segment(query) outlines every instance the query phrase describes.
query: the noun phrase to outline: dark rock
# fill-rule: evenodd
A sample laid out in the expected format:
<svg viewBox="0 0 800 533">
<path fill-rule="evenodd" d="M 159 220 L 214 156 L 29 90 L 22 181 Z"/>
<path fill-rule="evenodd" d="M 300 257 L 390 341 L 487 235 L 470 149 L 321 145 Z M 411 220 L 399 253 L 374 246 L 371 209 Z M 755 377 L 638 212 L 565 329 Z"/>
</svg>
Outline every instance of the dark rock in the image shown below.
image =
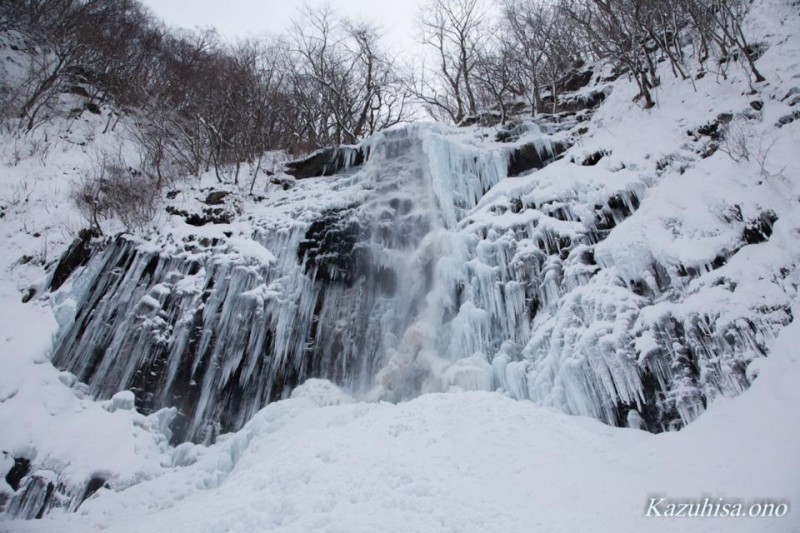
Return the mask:
<svg viewBox="0 0 800 533">
<path fill-rule="evenodd" d="M 733 118 L 733 114 L 731 113 L 722 113 L 717 116 L 717 123 L 722 125 L 727 124 L 731 122 Z"/>
<path fill-rule="evenodd" d="M 94 229 L 90 228 L 84 228 L 79 231 L 78 236 L 81 240 L 88 241 L 101 235 Z"/>
<path fill-rule="evenodd" d="M 88 98 L 89 94 L 87 90 L 83 87 L 79 85 L 72 85 L 66 88 L 65 93 L 72 94 Z"/>
<path fill-rule="evenodd" d="M 552 152 L 548 153 L 544 153 L 540 152 L 539 146 L 535 143 L 526 144 L 518 147 L 510 153 L 508 167 L 508 176 L 511 177 L 517 176 L 531 169 L 540 169 L 554 160 L 567 149 L 566 145 L 556 141 L 552 146 Z"/>
<path fill-rule="evenodd" d="M 200 227 L 209 224 L 229 224 L 234 216 L 223 208 L 206 208 L 200 213 L 190 213 L 184 210 L 176 208 L 173 206 L 167 206 L 166 210 L 169 214 L 183 217 L 186 223 L 196 227 Z"/>
<path fill-rule="evenodd" d="M 731 223 L 735 221 L 740 222 L 744 222 L 744 217 L 740 205 L 732 205 L 724 212 L 720 216 L 725 222 Z"/>
<path fill-rule="evenodd" d="M 78 507 L 85 501 L 98 491 L 100 488 L 107 487 L 106 480 L 102 477 L 97 476 L 93 476 L 87 484 L 86 488 L 82 496 Z M 77 512 L 77 506 L 75 510 Z"/>
<path fill-rule="evenodd" d="M 353 207 L 344 209 L 328 211 L 311 224 L 298 248 L 297 257 L 299 264 L 305 264 L 306 273 L 315 274 L 317 279 L 333 282 L 343 282 L 350 285 L 364 273 L 368 258 L 368 249 L 358 246 L 363 229 L 352 215 Z"/>
<path fill-rule="evenodd" d="M 458 124 L 459 127 L 467 127 L 477 125 L 484 127 L 492 127 L 496 126 L 502 122 L 502 114 L 496 111 L 488 111 L 468 116 L 461 120 Z"/>
<path fill-rule="evenodd" d="M 614 194 L 616 195 L 611 196 L 607 202 L 607 205 L 612 209 L 626 211 L 626 216 L 629 216 L 631 214 L 623 198 L 618 194 Z"/>
<path fill-rule="evenodd" d="M 94 251 L 91 245 L 91 238 L 97 234 L 92 230 L 82 230 L 77 239 L 75 239 L 66 252 L 61 258 L 53 274 L 48 288 L 51 292 L 57 290 L 69 277 L 77 268 L 86 264 Z"/>
<path fill-rule="evenodd" d="M 168 214 L 178 216 L 184 217 L 188 217 L 190 213 L 186 211 L 175 207 L 173 206 L 167 206 L 165 209 Z"/>
<path fill-rule="evenodd" d="M 27 479 L 25 483 L 14 496 L 11 500 L 6 511 L 10 516 L 23 519 L 41 519 L 46 511 L 52 506 L 55 489 L 54 484 L 39 476 L 33 475 Z"/>
<path fill-rule="evenodd" d="M 661 382 L 652 371 L 646 368 L 641 371 L 641 380 L 644 397 L 641 402 L 628 404 L 621 402 L 617 403 L 616 424 L 619 427 L 627 427 L 627 413 L 633 409 L 638 412 L 642 421 L 642 426 L 640 429 L 655 433 L 659 433 L 667 429 L 665 423 L 666 415 L 663 411 L 664 400 Z"/>
<path fill-rule="evenodd" d="M 185 220 L 187 224 L 197 227 L 203 226 L 209 224 L 228 224 L 231 222 L 232 218 L 231 214 L 222 209 L 217 208 L 215 209 L 204 209 L 202 213 L 193 213 L 188 215 Z"/>
<path fill-rule="evenodd" d="M 712 270 L 715 270 L 727 264 L 727 259 L 723 256 L 718 256 L 711 262 L 710 266 Z"/>
<path fill-rule="evenodd" d="M 524 124 L 516 123 L 508 123 L 501 130 L 496 133 L 495 140 L 504 143 L 509 142 L 514 142 L 520 138 L 524 134 L 528 131 L 528 127 Z"/>
<path fill-rule="evenodd" d="M 204 202 L 208 205 L 220 205 L 224 204 L 225 200 L 231 193 L 227 191 L 213 191 L 208 194 Z"/>
<path fill-rule="evenodd" d="M 168 191 L 166 194 L 166 198 L 169 199 L 174 199 L 177 197 L 180 192 L 179 190 L 171 190 L 173 191 Z"/>
<path fill-rule="evenodd" d="M 553 206 L 548 206 L 549 208 L 545 210 L 543 209 L 548 216 L 556 219 L 562 221 L 570 221 L 575 219 L 572 213 L 567 207 L 563 206 L 551 207 Z"/>
<path fill-rule="evenodd" d="M 718 143 L 712 142 L 707 144 L 699 151 L 699 155 L 704 159 L 709 157 L 715 153 L 719 147 Z"/>
<path fill-rule="evenodd" d="M 336 147 L 319 150 L 305 159 L 298 160 L 287 163 L 285 172 L 297 179 L 304 179 L 313 177 L 333 175 L 341 170 L 362 165 L 369 156 L 365 149 L 360 147 Z"/>
<path fill-rule="evenodd" d="M 608 199 L 606 205 L 595 205 L 595 227 L 598 232 L 596 237 L 600 240 L 604 239 L 610 230 L 614 228 L 621 221 L 633 214 L 634 210 L 638 209 L 639 205 L 639 199 L 635 193 L 631 191 L 624 192 L 615 194 Z M 623 194 L 627 196 L 628 202 L 623 198 Z"/>
<path fill-rule="evenodd" d="M 632 292 L 639 296 L 651 296 L 650 291 L 651 292 L 643 280 L 631 280 L 629 284 Z"/>
<path fill-rule="evenodd" d="M 538 298 L 532 297 L 529 302 L 528 307 L 529 319 L 533 319 L 536 315 L 539 309 L 541 304 Z"/>
<path fill-rule="evenodd" d="M 781 117 L 776 124 L 777 127 L 781 127 L 790 123 L 800 118 L 800 110 L 796 110 L 792 114 Z"/>
<path fill-rule="evenodd" d="M 702 126 L 701 126 L 695 130 L 696 134 L 703 136 L 709 137 L 717 141 L 722 139 L 722 134 L 719 128 L 719 122 L 711 122 L 707 124 Z M 692 131 L 688 133 L 692 136 Z"/>
<path fill-rule="evenodd" d="M 14 464 L 5 477 L 5 481 L 15 492 L 19 488 L 21 480 L 29 473 L 31 464 L 29 459 L 25 458 L 14 458 Z"/>
<path fill-rule="evenodd" d="M 563 113 L 566 112 L 574 113 L 579 111 L 595 109 L 606 99 L 607 95 L 605 90 L 595 90 L 586 94 L 564 96 L 560 98 L 555 107 L 555 111 Z M 544 109 L 553 109 L 553 100 L 552 96 L 546 96 L 542 98 L 542 104 Z"/>
<path fill-rule="evenodd" d="M 755 244 L 767 241 L 772 233 L 772 228 L 778 217 L 773 211 L 766 211 L 760 215 L 757 219 L 750 221 L 743 232 L 743 240 L 748 244 Z"/>
<path fill-rule="evenodd" d="M 581 70 L 577 70 L 572 72 L 559 82 L 559 86 L 563 92 L 574 92 L 588 85 L 592 79 L 594 72 L 591 68 Z"/>
<path fill-rule="evenodd" d="M 579 262 L 585 265 L 596 265 L 596 261 L 594 255 L 594 248 L 588 248 L 590 249 L 583 250 L 578 258 Z"/>
<path fill-rule="evenodd" d="M 84 103 L 83 108 L 93 114 L 100 115 L 101 111 L 98 105 L 92 102 L 88 102 Z"/>
<path fill-rule="evenodd" d="M 734 115 L 731 113 L 721 113 L 713 120 L 693 130 L 688 130 L 686 133 L 696 141 L 699 141 L 701 137 L 707 137 L 716 142 L 721 141 L 724 136 L 725 130 L 724 126 L 732 121 Z"/>
<path fill-rule="evenodd" d="M 269 181 L 271 184 L 280 186 L 282 190 L 286 191 L 294 187 L 296 182 L 294 177 L 284 175 L 282 176 L 275 176 L 271 177 Z"/>
<path fill-rule="evenodd" d="M 31 287 L 31 288 L 26 289 L 22 297 L 22 303 L 27 303 L 31 300 L 33 299 L 36 294 L 36 289 Z"/>
<path fill-rule="evenodd" d="M 757 111 L 759 111 L 763 109 L 763 101 L 759 100 L 755 100 L 750 102 L 750 104 L 751 108 Z"/>
<path fill-rule="evenodd" d="M 610 155 L 610 152 L 606 150 L 600 150 L 590 154 L 583 159 L 581 163 L 582 166 L 595 166 L 601 159 L 607 155 Z"/>
<path fill-rule="evenodd" d="M 615 66 L 607 76 L 603 76 L 599 78 L 599 81 L 604 82 L 611 82 L 615 81 L 628 72 L 627 68 L 620 66 Z"/>
</svg>

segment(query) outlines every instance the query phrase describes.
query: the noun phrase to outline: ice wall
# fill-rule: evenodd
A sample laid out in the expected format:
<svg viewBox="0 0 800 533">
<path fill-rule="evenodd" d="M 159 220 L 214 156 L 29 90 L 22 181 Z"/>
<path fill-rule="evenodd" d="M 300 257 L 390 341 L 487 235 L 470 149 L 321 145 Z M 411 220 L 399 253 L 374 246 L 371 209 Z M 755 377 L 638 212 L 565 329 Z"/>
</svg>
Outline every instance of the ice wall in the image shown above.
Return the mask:
<svg viewBox="0 0 800 533">
<path fill-rule="evenodd" d="M 435 125 L 406 125 L 382 133 L 360 145 L 364 164 L 307 186 L 319 192 L 254 220 L 249 234 L 211 240 L 184 238 L 167 246 L 143 246 L 121 237 L 100 251 L 57 297 L 74 303 L 74 317 L 64 323 L 52 357 L 57 366 L 75 373 L 99 399 L 128 388 L 136 393 L 137 408 L 146 413 L 169 405 L 178 407 L 173 440 L 213 441 L 218 433 L 237 430 L 266 403 L 283 397 L 309 377 L 327 378 L 364 397 L 400 401 L 430 391 L 457 389 L 499 389 L 508 394 L 623 426 L 631 415 L 653 432 L 677 427 L 695 418 L 715 395 L 736 394 L 748 385 L 747 363 L 765 354 L 776 331 L 791 318 L 780 303 L 768 314 L 745 309 L 724 317 L 714 305 L 682 304 L 704 298 L 706 287 L 692 286 L 703 274 L 716 270 L 748 242 L 756 223 L 765 241 L 776 219 L 770 213 L 718 222 L 729 230 L 730 242 L 720 248 L 720 256 L 679 261 L 655 256 L 646 243 L 632 252 L 621 227 L 639 208 L 647 187 L 630 172 L 615 183 L 593 178 L 593 169 L 581 167 L 578 180 L 567 163 L 540 179 L 506 178 L 512 146 L 489 142 L 464 131 Z M 537 150 L 542 162 L 553 158 L 555 141 L 532 125 L 522 143 Z"/>
<path fill-rule="evenodd" d="M 52 357 L 53 363 L 76 374 L 97 398 L 106 398 L 123 389 L 134 390 L 138 408 L 146 413 L 164 406 L 178 406 L 180 413 L 174 428 L 174 440 L 212 441 L 219 432 L 236 430 L 267 402 L 280 398 L 308 377 L 325 377 L 360 393 L 371 390 L 390 350 L 405 349 L 400 342 L 414 323 L 440 314 L 430 325 L 437 334 L 422 343 L 427 349 L 443 349 L 449 360 L 483 350 L 492 337 L 488 319 L 480 332 L 470 332 L 475 322 L 491 315 L 473 304 L 472 318 L 460 302 L 447 302 L 454 277 L 467 276 L 458 265 L 467 260 L 470 248 L 455 231 L 457 223 L 504 174 L 507 156 L 502 150 L 487 151 L 447 137 L 435 127 L 409 126 L 385 132 L 364 144 L 370 160 L 356 172 L 331 179 L 331 198 L 314 212 L 301 204 L 291 218 L 257 220 L 248 236 L 217 240 L 187 238 L 167 246 L 142 246 L 121 236 L 105 246 L 58 296 L 67 312 L 74 306 L 74 317 L 65 320 Z M 422 386 L 403 384 L 401 389 L 387 394 L 400 398 L 417 394 Z M 483 305 L 493 305 L 491 296 L 481 295 Z"/>
</svg>

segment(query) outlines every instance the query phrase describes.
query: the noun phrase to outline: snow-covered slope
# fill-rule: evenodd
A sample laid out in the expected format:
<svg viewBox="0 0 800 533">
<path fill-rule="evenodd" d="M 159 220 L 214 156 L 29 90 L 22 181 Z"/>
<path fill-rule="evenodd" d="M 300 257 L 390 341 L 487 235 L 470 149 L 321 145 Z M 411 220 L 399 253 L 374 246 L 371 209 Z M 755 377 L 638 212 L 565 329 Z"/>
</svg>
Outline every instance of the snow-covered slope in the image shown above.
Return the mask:
<svg viewBox="0 0 800 533">
<path fill-rule="evenodd" d="M 677 522 L 643 517 L 650 495 L 697 499 L 798 502 L 797 459 L 790 451 L 800 435 L 795 324 L 800 195 L 799 125 L 800 49 L 796 8 L 781 0 L 756 3 L 747 30 L 769 45 L 758 66 L 769 80 L 751 91 L 744 72 L 731 67 L 726 81 L 709 73 L 690 83 L 663 74 L 656 107 L 645 111 L 634 105 L 635 85 L 624 78 L 605 82 L 599 70 L 589 90 L 607 95 L 598 110 L 535 126 L 511 144 L 498 141 L 492 129 L 415 124 L 393 128 L 353 149 L 367 160 L 334 176 L 297 180 L 281 175 L 253 198 L 232 186 L 211 190 L 209 181 L 184 183 L 168 195 L 168 209 L 152 232 L 93 243 L 89 260 L 51 292 L 41 266 L 66 247 L 81 222 L 67 200 L 69 183 L 91 158 L 83 144 L 113 146 L 126 142 L 118 132 L 100 136 L 104 117 L 59 123 L 50 131 L 58 140 L 45 150 L 40 133 L 6 149 L 0 224 L 8 245 L 2 259 L 3 339 L 0 409 L 2 472 L 29 459 L 31 472 L 2 489 L 9 513 L 29 519 L 50 510 L 41 523 L 1 522 L 8 529 L 236 530 L 472 530 L 549 531 L 602 530 L 791 531 L 797 517 Z M 509 156 L 526 148 L 540 163 L 569 144 L 564 156 L 542 169 L 507 178 Z"/>
<path fill-rule="evenodd" d="M 311 380 L 296 390 L 293 398 L 266 406 L 245 428 L 208 448 L 187 443 L 172 451 L 160 477 L 119 492 L 103 489 L 74 513 L 53 513 L 38 521 L 0 523 L 13 531 L 136 531 L 169 532 L 327 531 L 372 532 L 482 531 L 570 533 L 576 531 L 793 532 L 799 524 L 794 506 L 800 497 L 797 475 L 800 459 L 795 452 L 800 430 L 798 413 L 800 364 L 794 348 L 800 340 L 800 330 L 796 323 L 785 329 L 773 355 L 761 363 L 759 380 L 741 396 L 714 406 L 682 432 L 654 435 L 637 430 L 612 428 L 587 418 L 569 416 L 528 402 L 516 402 L 495 393 L 471 392 L 427 395 L 402 404 L 356 403 L 327 382 Z M 646 515 L 651 499 L 736 506 L 738 502 L 746 516 L 756 503 L 789 504 L 790 510 L 782 517 L 669 518 Z"/>
</svg>

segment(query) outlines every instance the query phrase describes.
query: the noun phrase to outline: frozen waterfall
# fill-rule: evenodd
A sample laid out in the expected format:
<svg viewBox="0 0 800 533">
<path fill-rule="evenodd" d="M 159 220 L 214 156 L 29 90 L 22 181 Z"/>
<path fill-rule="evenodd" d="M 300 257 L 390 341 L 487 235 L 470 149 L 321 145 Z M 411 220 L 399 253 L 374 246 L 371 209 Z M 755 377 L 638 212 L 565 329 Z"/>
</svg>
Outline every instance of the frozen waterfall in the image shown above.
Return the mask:
<svg viewBox="0 0 800 533">
<path fill-rule="evenodd" d="M 243 254 L 241 240 L 200 243 L 189 238 L 166 253 L 119 237 L 99 251 L 60 295 L 66 316 L 52 359 L 57 366 L 74 372 L 99 399 L 127 388 L 135 391 L 138 409 L 147 412 L 166 406 L 177 406 L 181 414 L 174 424 L 174 439 L 211 440 L 218 432 L 236 430 L 267 402 L 281 397 L 308 377 L 326 377 L 362 394 L 373 389 L 382 368 L 385 387 L 379 394 L 398 399 L 439 388 L 431 368 L 417 363 L 419 352 L 441 355 L 438 365 L 478 353 L 491 353 L 499 337 L 491 333 L 501 313 L 516 316 L 500 331 L 523 343 L 529 318 L 515 318 L 525 307 L 523 291 L 509 287 L 510 302 L 497 303 L 493 288 L 480 286 L 474 295 L 464 266 L 476 241 L 455 231 L 459 221 L 505 173 L 507 154 L 452 142 L 433 128 L 409 126 L 385 132 L 364 143 L 369 159 L 362 168 L 331 179 L 331 187 L 340 191 L 335 200 L 311 216 L 299 206 L 294 220 L 258 221 Z M 402 355 L 410 358 L 401 380 L 393 370 Z M 262 247 L 264 254 L 250 253 L 252 247 Z"/>
<path fill-rule="evenodd" d="M 528 399 L 616 424 L 639 415 L 654 432 L 687 422 L 701 412 L 709 395 L 736 393 L 746 386 L 745 363 L 765 353 L 773 333 L 790 319 L 785 311 L 716 328 L 715 315 L 680 315 L 652 305 L 663 297 L 681 299 L 688 280 L 704 271 L 702 265 L 686 265 L 681 272 L 650 257 L 640 271 L 628 271 L 607 254 L 594 258 L 611 231 L 639 208 L 644 189 L 641 182 L 589 192 L 573 187 L 551 195 L 543 189 L 525 193 L 494 190 L 506 178 L 512 153 L 522 146 L 542 163 L 554 159 L 556 142 L 533 126 L 517 145 L 487 142 L 445 126 L 413 124 L 384 131 L 357 147 L 362 160 L 349 157 L 338 174 L 298 182 L 318 195 L 286 200 L 252 221 L 249 232 L 223 238 L 163 237 L 156 247 L 120 237 L 106 244 L 56 293 L 62 325 L 52 356 L 54 364 L 77 375 L 96 398 L 108 398 L 121 390 L 132 389 L 141 413 L 175 405 L 179 413 L 173 424 L 173 441 L 213 441 L 219 433 L 237 430 L 268 402 L 282 398 L 308 377 L 328 378 L 361 397 L 399 401 L 430 391 L 457 389 L 498 389 L 515 398 Z"/>
</svg>

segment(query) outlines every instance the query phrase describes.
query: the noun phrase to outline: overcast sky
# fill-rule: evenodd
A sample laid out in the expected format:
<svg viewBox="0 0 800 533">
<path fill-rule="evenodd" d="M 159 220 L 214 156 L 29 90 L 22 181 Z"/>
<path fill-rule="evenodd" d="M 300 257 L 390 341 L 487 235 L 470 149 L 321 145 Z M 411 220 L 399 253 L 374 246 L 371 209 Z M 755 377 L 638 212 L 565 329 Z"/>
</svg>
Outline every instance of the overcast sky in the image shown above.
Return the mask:
<svg viewBox="0 0 800 533">
<path fill-rule="evenodd" d="M 169 25 L 189 28 L 198 27 L 216 27 L 222 36 L 232 39 L 266 33 L 279 33 L 288 28 L 291 20 L 297 13 L 303 1 L 285 0 L 143 0 L 151 9 Z M 421 0 L 326 0 L 329 5 L 343 15 L 371 20 L 384 29 L 387 43 L 393 48 L 400 49 L 413 45 L 414 20 Z M 311 6 L 322 4 L 323 0 L 308 0 Z"/>
</svg>

